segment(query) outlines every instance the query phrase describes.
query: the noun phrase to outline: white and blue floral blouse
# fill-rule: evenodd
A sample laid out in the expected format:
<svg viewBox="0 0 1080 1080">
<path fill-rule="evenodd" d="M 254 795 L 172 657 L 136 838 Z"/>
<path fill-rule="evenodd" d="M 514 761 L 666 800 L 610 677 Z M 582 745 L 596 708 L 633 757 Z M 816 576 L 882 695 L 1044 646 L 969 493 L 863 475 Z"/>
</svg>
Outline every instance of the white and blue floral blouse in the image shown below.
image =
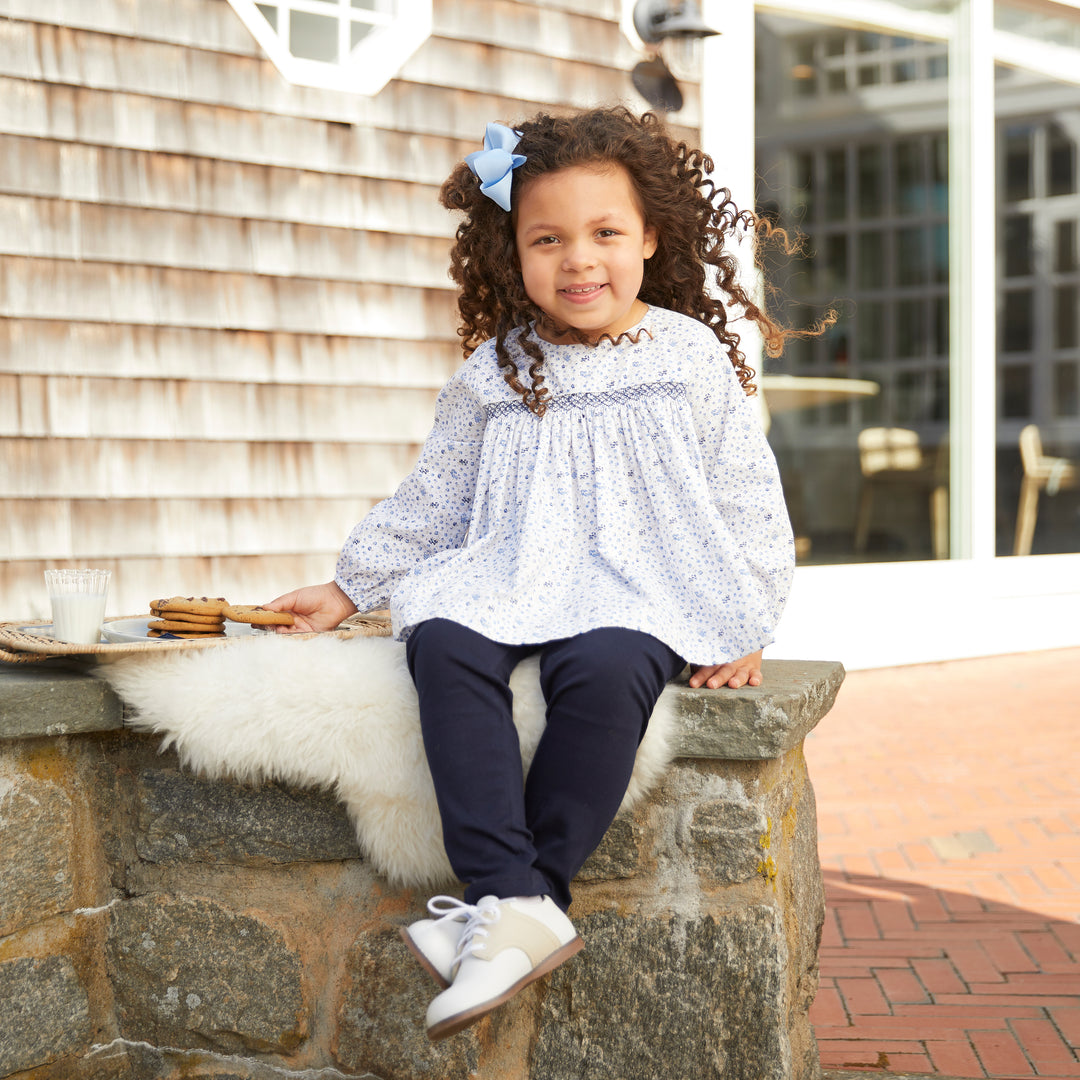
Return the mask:
<svg viewBox="0 0 1080 1080">
<path fill-rule="evenodd" d="M 499 642 L 540 643 L 611 625 L 638 630 L 660 638 L 688 662 L 705 666 L 739 658 L 771 643 L 793 576 L 794 544 L 776 465 L 756 412 L 712 331 L 692 318 L 650 307 L 637 340 L 587 346 L 542 344 L 549 405 L 545 416 L 537 419 L 505 383 L 490 340 L 476 349 L 439 395 L 434 426 L 413 472 L 350 533 L 339 558 L 335 580 L 363 612 L 390 601 L 394 632 L 400 639 L 429 617 L 449 618 Z M 528 359 L 522 354 L 519 364 L 526 386 Z"/>
</svg>

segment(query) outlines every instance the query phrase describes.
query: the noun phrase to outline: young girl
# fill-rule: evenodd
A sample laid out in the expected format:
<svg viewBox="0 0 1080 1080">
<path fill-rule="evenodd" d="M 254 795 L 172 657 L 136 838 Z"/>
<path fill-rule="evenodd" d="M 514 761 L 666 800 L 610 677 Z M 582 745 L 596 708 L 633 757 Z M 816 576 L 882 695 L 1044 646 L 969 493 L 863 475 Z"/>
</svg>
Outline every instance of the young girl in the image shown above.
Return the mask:
<svg viewBox="0 0 1080 1080">
<path fill-rule="evenodd" d="M 567 915 L 571 880 L 609 827 L 624 794 L 650 713 L 666 683 L 689 662 L 694 687 L 759 685 L 762 648 L 771 641 L 791 581 L 795 549 L 775 463 L 748 395 L 754 390 L 727 307 L 758 324 L 770 353 L 778 353 L 785 335 L 740 287 L 725 241 L 739 228 L 770 232 L 710 182 L 711 159 L 668 137 L 658 119 L 615 107 L 564 117 L 539 116 L 512 129 L 489 123 L 483 148 L 457 166 L 442 189 L 442 205 L 463 215 L 452 253 L 465 362 L 438 396 L 435 423 L 412 474 L 355 528 L 343 547 L 334 582 L 290 592 L 267 606 L 295 613 L 297 630 L 327 630 L 351 614 L 390 603 L 395 636 L 405 640 L 450 863 L 465 886 L 464 903 L 440 896 L 429 903 L 432 915 L 403 932 L 410 949 L 444 987 L 427 1011 L 428 1034 L 438 1039 L 463 1029 L 578 951 L 583 945 Z M 507 683 L 517 662 L 538 652 L 548 723 L 527 776 L 523 778 Z"/>
</svg>

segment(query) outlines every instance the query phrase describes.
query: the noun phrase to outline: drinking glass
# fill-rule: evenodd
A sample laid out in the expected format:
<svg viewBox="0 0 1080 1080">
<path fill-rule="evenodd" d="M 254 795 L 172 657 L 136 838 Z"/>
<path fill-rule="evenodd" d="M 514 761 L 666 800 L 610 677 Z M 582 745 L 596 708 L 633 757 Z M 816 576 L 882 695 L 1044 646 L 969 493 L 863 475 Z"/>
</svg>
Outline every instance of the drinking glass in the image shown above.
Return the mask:
<svg viewBox="0 0 1080 1080">
<path fill-rule="evenodd" d="M 54 636 L 57 640 L 75 644 L 97 644 L 100 640 L 100 629 L 103 621 L 111 571 L 95 569 L 53 569 L 43 571 L 51 604 Z"/>
</svg>

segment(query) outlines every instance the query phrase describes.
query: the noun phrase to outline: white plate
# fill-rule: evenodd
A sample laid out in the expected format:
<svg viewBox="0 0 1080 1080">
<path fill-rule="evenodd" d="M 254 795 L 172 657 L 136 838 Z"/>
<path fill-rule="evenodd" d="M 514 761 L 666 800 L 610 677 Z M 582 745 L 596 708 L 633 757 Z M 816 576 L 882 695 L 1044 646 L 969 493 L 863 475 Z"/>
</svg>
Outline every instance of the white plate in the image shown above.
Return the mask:
<svg viewBox="0 0 1080 1080">
<path fill-rule="evenodd" d="M 26 633 L 49 638 L 54 638 L 53 628 L 51 623 L 44 623 L 42 624 L 34 624 L 20 625 L 17 629 Z"/>
<path fill-rule="evenodd" d="M 102 633 L 108 641 L 113 643 L 148 642 L 162 642 L 182 640 L 187 641 L 196 639 L 172 637 L 147 637 L 148 625 L 151 619 L 145 618 L 116 620 L 103 624 Z M 248 624 L 225 621 L 225 633 L 227 637 L 247 636 L 261 632 Z"/>
</svg>

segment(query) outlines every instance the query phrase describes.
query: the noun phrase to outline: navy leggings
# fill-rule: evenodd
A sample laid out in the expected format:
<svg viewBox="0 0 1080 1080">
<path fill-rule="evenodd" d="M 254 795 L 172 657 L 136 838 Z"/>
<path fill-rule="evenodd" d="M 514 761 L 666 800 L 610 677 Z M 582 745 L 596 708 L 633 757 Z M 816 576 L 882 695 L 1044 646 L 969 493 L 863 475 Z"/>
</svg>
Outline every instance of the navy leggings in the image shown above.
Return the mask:
<svg viewBox="0 0 1080 1080">
<path fill-rule="evenodd" d="M 417 625 L 407 641 L 407 659 L 418 693 L 422 731 L 441 816 L 445 848 L 456 875 L 466 884 L 465 899 L 471 904 L 486 896 L 549 895 L 564 911 L 570 906 L 570 881 L 602 839 L 620 805 L 632 773 L 636 751 L 660 692 L 685 664 L 666 644 L 645 633 L 619 628 L 600 628 L 574 637 L 533 645 L 505 645 L 448 620 L 434 619 Z M 547 723 L 526 779 L 523 775 L 508 680 L 519 660 L 540 653 L 540 681 L 547 707 Z"/>
</svg>

